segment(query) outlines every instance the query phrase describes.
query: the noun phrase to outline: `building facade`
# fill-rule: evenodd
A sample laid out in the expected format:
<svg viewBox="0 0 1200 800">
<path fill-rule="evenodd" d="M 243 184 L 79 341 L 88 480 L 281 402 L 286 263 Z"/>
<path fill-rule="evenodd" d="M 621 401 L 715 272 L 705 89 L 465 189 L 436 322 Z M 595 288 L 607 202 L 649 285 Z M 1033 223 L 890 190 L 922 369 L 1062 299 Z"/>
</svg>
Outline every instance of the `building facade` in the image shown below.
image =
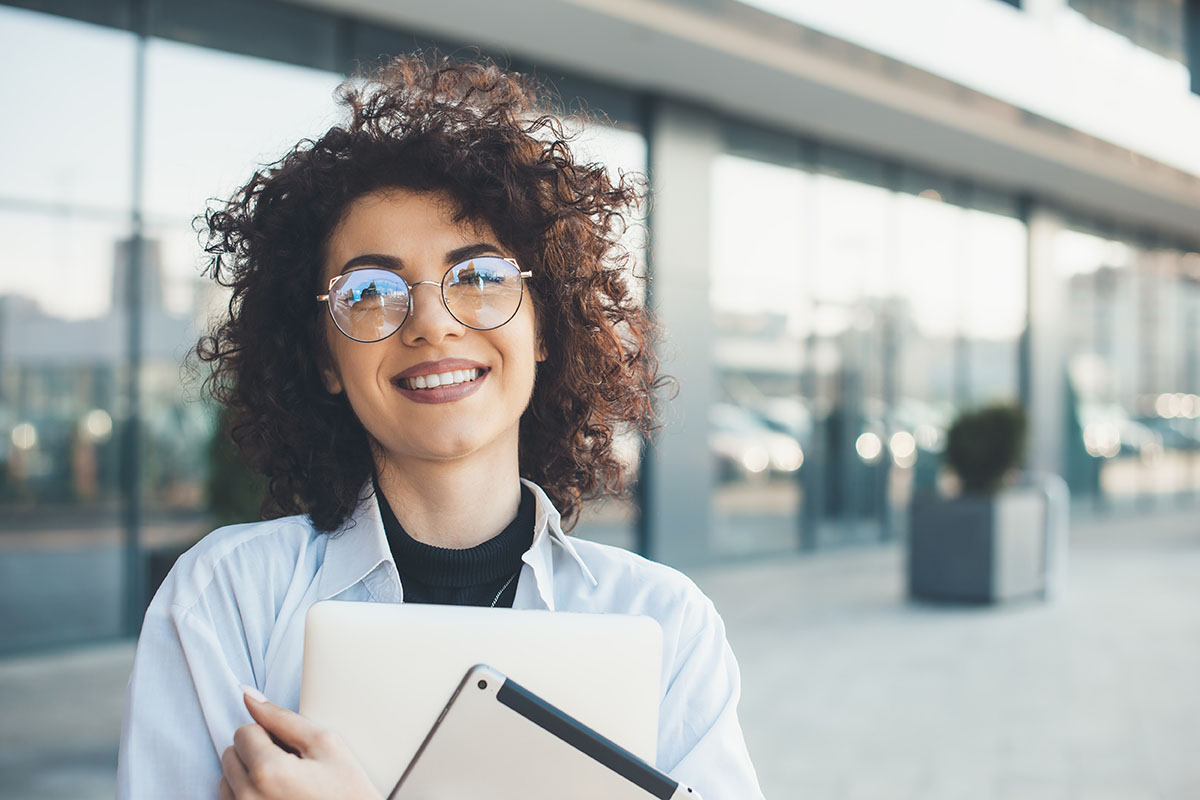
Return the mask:
<svg viewBox="0 0 1200 800">
<path fill-rule="evenodd" d="M 911 494 L 937 486 L 946 431 L 957 411 L 993 401 L 1021 403 L 1031 414 L 1028 468 L 1064 474 L 1082 513 L 1129 513 L 1200 501 L 1200 152 L 1200 97 L 1196 93 L 1197 4 L 1189 0 L 953 0 L 801 2 L 782 0 L 508 0 L 502 4 L 464 0 L 220 0 L 8 0 L 0 5 L 0 105 L 13 123 L 0 128 L 0 395 L 0 600 L 6 612 L 0 653 L 134 632 L 158 564 L 211 528 L 216 422 L 184 357 L 226 297 L 206 279 L 193 219 L 303 137 L 319 134 L 337 119 L 332 92 L 361 65 L 415 49 L 483 53 L 552 84 L 568 109 L 587 109 L 577 146 L 612 169 L 647 173 L 655 201 L 628 236 L 668 335 L 661 356 L 681 390 L 664 408 L 666 426 L 654 444 L 624 443 L 641 476 L 634 497 L 589 509 L 576 531 L 680 565 L 902 539 Z"/>
</svg>

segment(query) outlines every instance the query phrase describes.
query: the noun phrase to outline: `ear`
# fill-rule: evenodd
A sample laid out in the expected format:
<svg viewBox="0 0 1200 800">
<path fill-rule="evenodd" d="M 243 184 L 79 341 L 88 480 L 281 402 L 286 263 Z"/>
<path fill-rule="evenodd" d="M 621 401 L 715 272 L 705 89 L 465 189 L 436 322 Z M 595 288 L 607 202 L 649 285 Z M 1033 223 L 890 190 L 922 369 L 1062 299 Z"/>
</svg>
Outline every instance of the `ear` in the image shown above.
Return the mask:
<svg viewBox="0 0 1200 800">
<path fill-rule="evenodd" d="M 332 360 L 327 353 L 322 353 L 318 358 L 317 364 L 320 374 L 321 382 L 328 393 L 332 395 L 340 394 L 345 390 L 336 367 L 332 364 Z"/>
<path fill-rule="evenodd" d="M 533 327 L 535 354 L 535 362 L 540 363 L 546 361 L 548 357 L 548 352 L 546 346 L 546 322 L 540 315 L 535 318 Z"/>
<path fill-rule="evenodd" d="M 328 367 L 321 370 L 321 379 L 325 388 L 331 395 L 341 394 L 344 390 L 340 377 L 333 368 Z"/>
</svg>

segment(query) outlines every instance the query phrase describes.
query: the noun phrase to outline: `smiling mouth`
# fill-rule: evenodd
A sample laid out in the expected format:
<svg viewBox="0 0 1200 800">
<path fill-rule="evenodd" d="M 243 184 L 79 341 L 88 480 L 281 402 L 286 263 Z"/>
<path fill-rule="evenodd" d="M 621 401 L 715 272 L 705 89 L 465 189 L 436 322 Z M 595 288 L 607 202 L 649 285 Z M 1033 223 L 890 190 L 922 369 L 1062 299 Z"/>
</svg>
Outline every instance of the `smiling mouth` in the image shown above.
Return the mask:
<svg viewBox="0 0 1200 800">
<path fill-rule="evenodd" d="M 415 391 L 433 389 L 473 382 L 483 375 L 488 370 L 477 368 L 461 370 L 452 370 L 441 373 L 397 379 L 396 384 L 402 388 Z"/>
</svg>

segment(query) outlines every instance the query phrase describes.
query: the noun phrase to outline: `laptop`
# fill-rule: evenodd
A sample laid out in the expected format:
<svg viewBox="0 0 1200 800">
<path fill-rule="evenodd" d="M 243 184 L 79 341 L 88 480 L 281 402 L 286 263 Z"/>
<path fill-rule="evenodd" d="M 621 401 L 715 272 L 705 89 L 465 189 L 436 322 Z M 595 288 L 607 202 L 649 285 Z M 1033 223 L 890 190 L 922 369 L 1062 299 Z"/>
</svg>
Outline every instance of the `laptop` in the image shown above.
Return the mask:
<svg viewBox="0 0 1200 800">
<path fill-rule="evenodd" d="M 480 664 L 468 671 L 388 800 L 431 800 L 437 798 L 488 798 L 492 800 L 677 800 L 696 797 L 691 788 L 681 784 L 490 667 Z"/>
<path fill-rule="evenodd" d="M 385 796 L 391 791 L 437 721 L 467 671 L 479 663 L 489 665 L 647 763 L 656 762 L 658 709 L 663 689 L 661 669 L 662 633 L 656 621 L 646 617 L 452 606 L 324 601 L 314 604 L 307 614 L 300 705 L 301 714 L 340 735 L 363 765 L 375 786 Z"/>
</svg>

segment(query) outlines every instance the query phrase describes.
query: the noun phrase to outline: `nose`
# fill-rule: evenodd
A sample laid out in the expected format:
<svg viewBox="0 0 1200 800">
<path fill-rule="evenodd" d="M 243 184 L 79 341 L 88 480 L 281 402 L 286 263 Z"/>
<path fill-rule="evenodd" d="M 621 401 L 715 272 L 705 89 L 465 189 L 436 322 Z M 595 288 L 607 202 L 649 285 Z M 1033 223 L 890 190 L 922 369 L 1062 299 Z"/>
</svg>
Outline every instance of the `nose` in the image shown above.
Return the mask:
<svg viewBox="0 0 1200 800">
<path fill-rule="evenodd" d="M 410 310 L 407 318 L 401 327 L 399 333 L 405 344 L 415 346 L 423 343 L 436 344 L 448 336 L 457 336 L 462 334 L 464 326 L 450 314 L 442 299 L 440 282 L 428 280 L 410 283 Z M 421 309 L 416 302 L 416 288 L 425 284 L 431 286 L 432 290 L 426 290 L 427 297 Z"/>
</svg>

